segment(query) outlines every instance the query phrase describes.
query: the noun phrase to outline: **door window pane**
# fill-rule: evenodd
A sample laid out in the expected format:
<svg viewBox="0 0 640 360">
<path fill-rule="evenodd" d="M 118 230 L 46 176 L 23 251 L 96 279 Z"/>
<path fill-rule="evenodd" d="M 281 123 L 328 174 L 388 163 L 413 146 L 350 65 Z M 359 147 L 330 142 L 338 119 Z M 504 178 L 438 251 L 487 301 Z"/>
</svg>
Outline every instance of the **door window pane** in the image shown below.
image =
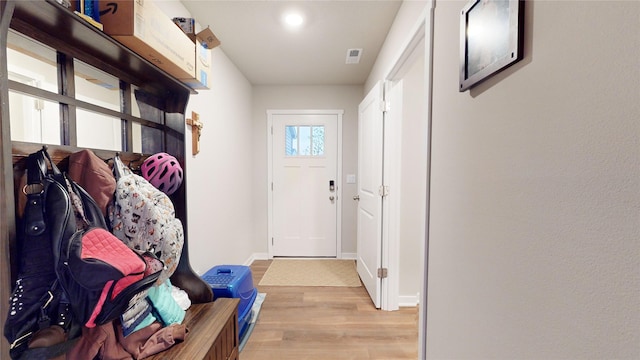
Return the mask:
<svg viewBox="0 0 640 360">
<path fill-rule="evenodd" d="M 304 156 L 309 156 L 311 153 L 310 149 L 311 147 L 311 132 L 309 126 L 300 126 L 298 131 L 299 135 L 299 155 Z"/>
<path fill-rule="evenodd" d="M 285 128 L 285 152 L 286 156 L 297 156 L 298 152 L 297 137 L 297 126 L 290 126 L 286 125 Z"/>
<path fill-rule="evenodd" d="M 324 126 L 312 126 L 312 140 L 313 144 L 312 153 L 313 156 L 324 156 L 324 145 L 325 131 Z"/>
<path fill-rule="evenodd" d="M 324 156 L 325 132 L 324 126 L 307 126 L 287 125 L 285 128 L 285 155 L 288 157 L 302 156 L 307 157 L 313 157 Z"/>
</svg>

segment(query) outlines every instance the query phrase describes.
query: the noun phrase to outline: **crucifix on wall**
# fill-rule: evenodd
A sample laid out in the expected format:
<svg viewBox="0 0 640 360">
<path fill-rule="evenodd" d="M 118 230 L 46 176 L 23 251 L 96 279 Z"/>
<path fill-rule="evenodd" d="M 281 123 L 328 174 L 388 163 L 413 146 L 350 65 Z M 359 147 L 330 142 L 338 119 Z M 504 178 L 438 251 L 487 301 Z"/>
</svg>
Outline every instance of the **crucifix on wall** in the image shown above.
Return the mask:
<svg viewBox="0 0 640 360">
<path fill-rule="evenodd" d="M 203 127 L 203 123 L 199 121 L 199 114 L 195 112 L 192 112 L 192 117 L 186 120 L 186 124 L 192 126 L 192 154 L 195 155 L 199 153 L 200 149 L 200 139 L 201 131 Z"/>
</svg>

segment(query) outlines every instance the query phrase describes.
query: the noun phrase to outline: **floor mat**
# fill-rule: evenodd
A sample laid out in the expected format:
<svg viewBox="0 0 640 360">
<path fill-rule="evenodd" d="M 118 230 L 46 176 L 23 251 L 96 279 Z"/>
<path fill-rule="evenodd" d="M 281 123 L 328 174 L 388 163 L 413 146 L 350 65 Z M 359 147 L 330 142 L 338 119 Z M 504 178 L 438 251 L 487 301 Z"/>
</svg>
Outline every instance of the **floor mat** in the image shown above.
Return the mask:
<svg viewBox="0 0 640 360">
<path fill-rule="evenodd" d="M 325 259 L 306 259 L 302 260 L 286 259 L 274 259 L 258 284 L 262 286 L 332 286 L 357 287 L 362 286 L 357 272 L 354 260 Z"/>
</svg>

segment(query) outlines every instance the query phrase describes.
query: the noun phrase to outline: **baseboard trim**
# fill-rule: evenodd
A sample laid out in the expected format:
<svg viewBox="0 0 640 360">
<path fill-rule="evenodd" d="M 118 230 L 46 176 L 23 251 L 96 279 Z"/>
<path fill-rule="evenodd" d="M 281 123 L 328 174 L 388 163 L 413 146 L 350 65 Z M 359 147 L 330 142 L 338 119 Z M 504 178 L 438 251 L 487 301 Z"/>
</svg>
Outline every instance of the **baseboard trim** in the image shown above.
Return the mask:
<svg viewBox="0 0 640 360">
<path fill-rule="evenodd" d="M 250 266 L 255 260 L 268 260 L 269 258 L 268 253 L 254 253 L 245 261 L 244 265 L 246 266 Z"/>
<path fill-rule="evenodd" d="M 420 296 L 417 295 L 413 296 L 399 296 L 398 299 L 398 303 L 399 307 L 414 307 L 418 306 L 419 302 L 419 297 Z"/>
<path fill-rule="evenodd" d="M 248 266 L 252 264 L 255 260 L 268 260 L 270 259 L 268 253 L 254 253 L 249 256 L 249 257 L 244 263 L 243 265 Z M 340 257 L 338 258 L 342 259 L 351 260 L 356 260 L 357 258 L 357 253 L 342 253 Z"/>
</svg>

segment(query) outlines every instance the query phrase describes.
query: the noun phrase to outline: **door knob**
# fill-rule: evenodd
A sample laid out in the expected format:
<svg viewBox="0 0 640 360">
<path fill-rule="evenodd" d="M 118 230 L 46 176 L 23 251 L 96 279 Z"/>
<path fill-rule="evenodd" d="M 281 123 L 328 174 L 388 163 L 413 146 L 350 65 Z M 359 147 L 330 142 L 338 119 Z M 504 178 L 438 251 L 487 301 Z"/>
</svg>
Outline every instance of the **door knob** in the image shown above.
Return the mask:
<svg viewBox="0 0 640 360">
<path fill-rule="evenodd" d="M 359 195 L 355 195 L 354 197 L 353 195 L 353 200 L 359 201 L 360 199 Z"/>
<path fill-rule="evenodd" d="M 334 196 L 330 196 L 329 199 L 331 201 L 333 201 L 335 199 Z"/>
</svg>

